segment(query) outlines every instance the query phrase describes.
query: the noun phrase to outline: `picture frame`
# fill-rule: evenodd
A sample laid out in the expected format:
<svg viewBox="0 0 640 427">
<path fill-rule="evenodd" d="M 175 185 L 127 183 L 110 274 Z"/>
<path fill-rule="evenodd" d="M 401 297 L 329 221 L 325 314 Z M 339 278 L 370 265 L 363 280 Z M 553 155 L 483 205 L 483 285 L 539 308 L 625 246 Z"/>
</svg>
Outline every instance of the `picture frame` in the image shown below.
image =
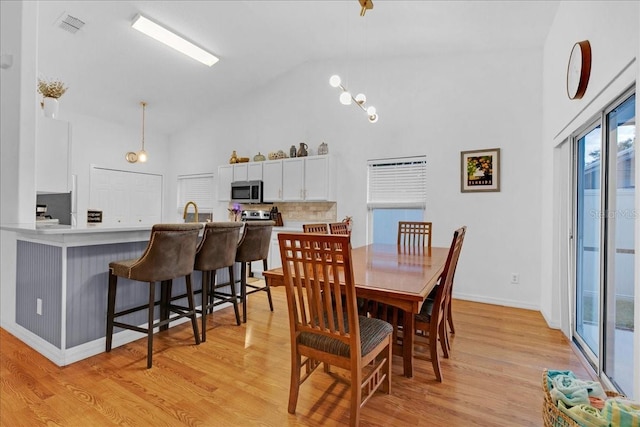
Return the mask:
<svg viewBox="0 0 640 427">
<path fill-rule="evenodd" d="M 492 148 L 490 149 L 481 149 L 461 152 L 461 192 L 500 192 L 500 148 Z"/>
</svg>

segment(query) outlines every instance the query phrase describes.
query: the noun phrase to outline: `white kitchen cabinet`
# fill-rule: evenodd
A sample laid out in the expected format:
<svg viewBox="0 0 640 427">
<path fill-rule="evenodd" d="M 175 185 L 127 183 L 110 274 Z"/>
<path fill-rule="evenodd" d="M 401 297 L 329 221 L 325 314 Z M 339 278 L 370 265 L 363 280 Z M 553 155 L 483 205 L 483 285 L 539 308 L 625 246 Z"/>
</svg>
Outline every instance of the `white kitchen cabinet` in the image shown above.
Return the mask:
<svg viewBox="0 0 640 427">
<path fill-rule="evenodd" d="M 283 160 L 282 168 L 283 188 L 283 201 L 300 201 L 304 200 L 304 167 L 305 165 L 304 158 L 295 158 L 291 159 Z"/>
<path fill-rule="evenodd" d="M 263 166 L 262 162 L 255 162 L 251 163 L 248 163 L 248 165 L 247 180 L 251 181 L 256 180 L 262 180 L 263 178 Z"/>
<path fill-rule="evenodd" d="M 233 180 L 234 182 L 239 181 L 247 181 L 248 179 L 248 163 L 241 163 L 239 164 L 234 164 L 233 167 Z"/>
<path fill-rule="evenodd" d="M 231 197 L 231 184 L 233 180 L 233 165 L 223 165 L 218 167 L 218 201 L 230 201 Z"/>
<path fill-rule="evenodd" d="M 283 172 L 282 168 L 283 160 L 274 160 L 272 161 L 267 161 L 263 162 L 263 200 L 266 202 L 282 201 Z"/>
<path fill-rule="evenodd" d="M 330 157 L 326 156 L 311 156 L 304 158 L 305 162 L 304 181 L 304 199 L 308 201 L 331 201 L 335 200 L 335 188 L 336 178 L 335 173 L 331 167 Z"/>
<path fill-rule="evenodd" d="M 313 156 L 283 160 L 283 201 L 331 201 L 335 200 L 335 188 L 336 178 L 332 168 L 330 156 Z"/>
<path fill-rule="evenodd" d="M 69 122 L 45 118 L 39 118 L 38 123 L 35 156 L 36 179 L 35 183 L 36 191 L 40 193 L 64 193 L 69 191 L 69 152 L 71 130 Z"/>
</svg>

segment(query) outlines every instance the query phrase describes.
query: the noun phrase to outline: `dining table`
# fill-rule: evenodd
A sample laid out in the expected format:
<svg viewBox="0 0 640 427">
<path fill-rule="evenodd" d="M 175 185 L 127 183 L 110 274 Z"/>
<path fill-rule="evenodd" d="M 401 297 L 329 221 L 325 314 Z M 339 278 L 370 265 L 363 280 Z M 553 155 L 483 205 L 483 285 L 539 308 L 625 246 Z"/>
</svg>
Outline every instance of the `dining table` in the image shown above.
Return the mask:
<svg viewBox="0 0 640 427">
<path fill-rule="evenodd" d="M 422 247 L 374 243 L 352 249 L 352 263 L 357 297 L 375 301 L 396 307 L 404 312 L 403 321 L 403 331 L 414 331 L 415 325 L 414 315 L 418 313 L 424 301 L 437 284 L 445 266 L 449 249 L 444 247 Z M 414 333 L 404 333 L 401 347 L 394 344 L 394 353 L 403 357 L 404 376 L 413 377 L 413 351 Z M 275 268 L 263 272 L 264 277 L 269 286 L 284 286 L 284 277 L 282 268 Z"/>
</svg>

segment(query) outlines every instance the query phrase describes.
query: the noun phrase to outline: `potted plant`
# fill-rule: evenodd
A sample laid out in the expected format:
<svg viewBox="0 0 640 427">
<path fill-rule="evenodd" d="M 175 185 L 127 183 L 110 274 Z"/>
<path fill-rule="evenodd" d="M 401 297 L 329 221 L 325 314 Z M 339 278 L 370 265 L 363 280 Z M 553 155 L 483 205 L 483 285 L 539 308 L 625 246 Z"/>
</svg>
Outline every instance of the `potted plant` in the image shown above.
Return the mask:
<svg viewBox="0 0 640 427">
<path fill-rule="evenodd" d="M 43 100 L 40 105 L 43 107 L 45 116 L 51 118 L 56 118 L 58 114 L 58 100 L 67 90 L 63 82 L 56 80 L 47 81 L 42 79 L 38 79 L 38 92 L 43 95 Z"/>
</svg>

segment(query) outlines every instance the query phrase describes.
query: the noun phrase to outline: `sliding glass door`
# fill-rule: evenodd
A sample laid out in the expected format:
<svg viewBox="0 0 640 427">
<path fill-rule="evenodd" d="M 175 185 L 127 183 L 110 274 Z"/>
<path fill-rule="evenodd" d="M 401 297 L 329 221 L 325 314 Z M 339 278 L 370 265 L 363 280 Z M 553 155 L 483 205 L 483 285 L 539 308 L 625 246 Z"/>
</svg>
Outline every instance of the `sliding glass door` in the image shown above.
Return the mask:
<svg viewBox="0 0 640 427">
<path fill-rule="evenodd" d="M 634 236 L 636 220 L 635 197 L 635 94 L 628 92 L 574 138 L 575 166 L 575 210 L 574 214 L 575 258 L 575 307 L 574 338 L 598 373 L 605 377 L 624 393 L 631 396 L 633 390 L 634 272 L 635 245 Z"/>
</svg>

